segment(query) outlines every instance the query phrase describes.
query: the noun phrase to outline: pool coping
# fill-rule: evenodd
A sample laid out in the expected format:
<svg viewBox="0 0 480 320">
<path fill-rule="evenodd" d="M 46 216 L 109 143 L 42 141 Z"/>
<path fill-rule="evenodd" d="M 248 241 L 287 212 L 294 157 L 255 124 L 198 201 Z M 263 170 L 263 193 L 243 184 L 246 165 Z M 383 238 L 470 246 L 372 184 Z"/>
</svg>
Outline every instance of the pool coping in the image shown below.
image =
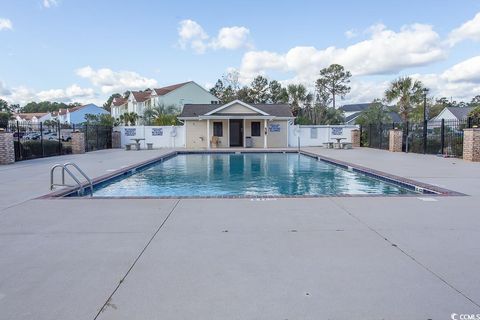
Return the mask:
<svg viewBox="0 0 480 320">
<path fill-rule="evenodd" d="M 138 196 L 104 197 L 99 196 L 93 197 L 84 196 L 70 197 L 67 196 L 78 191 L 78 186 L 67 187 L 44 195 L 35 199 L 144 199 L 250 199 L 315 198 L 338 197 L 410 197 L 433 196 L 468 196 L 466 194 L 444 188 L 391 174 L 355 164 L 331 158 L 307 151 L 294 149 L 256 150 L 224 150 L 176 150 L 151 159 L 136 163 L 92 179 L 92 183 L 94 187 L 99 184 L 118 177 L 132 174 L 136 171 L 157 162 L 162 162 L 181 154 L 233 154 L 256 153 L 294 153 L 303 155 L 341 167 L 350 171 L 356 172 L 412 190 L 423 193 L 409 194 L 346 194 L 324 195 L 226 195 L 204 196 Z M 81 187 L 85 189 L 89 187 L 88 182 L 83 182 Z"/>
</svg>

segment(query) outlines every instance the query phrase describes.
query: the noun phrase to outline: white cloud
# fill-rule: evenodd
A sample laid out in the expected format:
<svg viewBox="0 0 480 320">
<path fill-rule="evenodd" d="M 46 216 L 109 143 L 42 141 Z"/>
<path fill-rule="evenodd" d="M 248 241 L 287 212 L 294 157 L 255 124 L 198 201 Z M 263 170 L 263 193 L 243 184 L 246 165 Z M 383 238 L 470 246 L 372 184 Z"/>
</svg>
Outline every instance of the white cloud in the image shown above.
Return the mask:
<svg viewBox="0 0 480 320">
<path fill-rule="evenodd" d="M 476 41 L 480 41 L 480 12 L 475 15 L 474 18 L 466 22 L 459 27 L 451 31 L 448 38 L 448 43 L 452 46 L 461 41 L 467 39 L 471 39 Z"/>
<path fill-rule="evenodd" d="M 32 101 L 52 101 L 68 103 L 76 102 L 85 103 L 91 102 L 98 103 L 100 102 L 93 88 L 83 88 L 75 84 L 72 85 L 64 89 L 54 89 L 38 91 L 22 86 L 11 88 L 6 88 L 1 81 L 0 84 L 0 97 L 10 103 L 18 103 L 22 105 Z"/>
<path fill-rule="evenodd" d="M 196 22 L 192 20 L 184 20 L 179 23 L 178 33 L 179 37 L 179 43 L 182 49 L 185 49 L 189 46 L 198 53 L 202 53 L 206 50 L 207 44 L 206 46 L 205 42 L 209 37 L 202 27 Z"/>
<path fill-rule="evenodd" d="M 345 48 L 328 47 L 324 49 L 319 49 L 309 46 L 294 47 L 284 54 L 266 51 L 252 51 L 245 53 L 239 70 L 243 79 L 252 78 L 256 74 L 263 74 L 270 70 L 274 70 L 286 72 L 294 72 L 296 77 L 307 79 L 315 79 L 319 70 L 333 63 L 337 63 L 343 65 L 355 75 L 394 74 L 411 67 L 426 65 L 444 58 L 446 54 L 445 48 L 441 44 L 439 36 L 430 25 L 416 24 L 405 26 L 398 32 L 387 29 L 384 25 L 379 24 L 369 28 L 370 38 L 359 42 Z"/>
<path fill-rule="evenodd" d="M 463 82 L 480 83 L 480 56 L 476 56 L 461 62 L 455 65 L 443 72 L 442 77 L 443 78 L 451 82 Z"/>
<path fill-rule="evenodd" d="M 346 38 L 350 39 L 355 37 L 358 36 L 358 32 L 356 30 L 352 29 L 349 29 L 351 30 L 347 30 L 344 34 L 345 34 Z"/>
<path fill-rule="evenodd" d="M 13 25 L 11 21 L 11 20 L 4 18 L 0 18 L 0 31 L 3 30 L 11 30 L 13 29 Z"/>
<path fill-rule="evenodd" d="M 46 8 L 50 8 L 58 5 L 58 0 L 43 0 L 43 2 L 42 2 L 44 7 Z"/>
<path fill-rule="evenodd" d="M 220 29 L 217 36 L 212 38 L 206 33 L 202 26 L 195 21 L 188 19 L 180 21 L 178 31 L 178 35 L 179 37 L 178 42 L 181 48 L 184 49 L 191 48 L 197 53 L 202 54 L 208 49 L 218 50 L 219 49 L 235 50 L 243 47 L 250 48 L 252 47 L 249 38 L 250 30 L 242 26 L 224 27 Z"/>
<path fill-rule="evenodd" d="M 242 47 L 250 47 L 248 39 L 250 32 L 248 28 L 235 26 L 233 27 L 225 27 L 220 29 L 216 38 L 212 40 L 211 46 L 216 49 L 227 49 L 231 50 L 238 49 Z"/>
<path fill-rule="evenodd" d="M 76 74 L 81 77 L 87 79 L 95 86 L 100 87 L 102 93 L 107 94 L 117 92 L 122 92 L 126 90 L 132 90 L 156 87 L 157 83 L 155 79 L 144 77 L 135 72 L 129 71 L 119 71 L 117 72 L 107 68 L 103 68 L 95 70 L 89 66 L 87 66 L 76 70 Z"/>
<path fill-rule="evenodd" d="M 93 98 L 95 95 L 94 89 L 90 88 L 82 88 L 75 84 L 74 84 L 64 89 L 54 89 L 41 91 L 35 94 L 36 98 L 43 101 L 47 101 L 72 102 L 80 100 L 84 100 L 86 98 Z"/>
</svg>

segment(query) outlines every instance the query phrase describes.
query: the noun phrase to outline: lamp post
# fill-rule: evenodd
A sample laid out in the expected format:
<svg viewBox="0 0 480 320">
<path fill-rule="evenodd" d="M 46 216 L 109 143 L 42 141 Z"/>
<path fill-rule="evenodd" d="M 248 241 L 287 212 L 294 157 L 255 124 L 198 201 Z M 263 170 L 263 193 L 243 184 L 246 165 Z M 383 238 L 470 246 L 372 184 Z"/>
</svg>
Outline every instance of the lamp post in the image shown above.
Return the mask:
<svg viewBox="0 0 480 320">
<path fill-rule="evenodd" d="M 426 88 L 423 89 L 424 99 L 424 104 L 423 113 L 423 117 L 424 123 L 427 119 L 426 111 L 427 105 L 427 97 L 428 89 Z"/>
<path fill-rule="evenodd" d="M 423 117 L 423 153 L 426 154 L 427 150 L 427 124 L 428 126 L 427 119 L 426 111 L 427 105 L 427 97 L 428 89 L 426 88 L 423 89 L 424 96 L 424 100 Z"/>
</svg>

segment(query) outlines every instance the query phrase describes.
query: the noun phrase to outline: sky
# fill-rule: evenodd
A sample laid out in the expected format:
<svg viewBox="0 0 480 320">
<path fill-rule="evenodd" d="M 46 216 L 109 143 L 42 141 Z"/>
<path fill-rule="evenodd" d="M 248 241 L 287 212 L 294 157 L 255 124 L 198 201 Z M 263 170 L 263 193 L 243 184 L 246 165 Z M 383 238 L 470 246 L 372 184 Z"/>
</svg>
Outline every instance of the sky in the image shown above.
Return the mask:
<svg viewBox="0 0 480 320">
<path fill-rule="evenodd" d="M 480 0 L 324 1 L 275 1 L 261 0 L 198 1 L 24 0 L 0 0 L 0 98 L 23 105 L 29 101 L 92 102 L 100 105 L 113 93 L 157 87 L 193 80 L 208 89 L 228 71 L 238 71 L 242 84 L 248 84 L 257 74 L 278 80 L 283 84 L 301 83 L 312 89 L 320 70 L 333 63 L 339 63 L 352 72 L 351 91 L 342 103 L 368 102 L 381 97 L 391 81 L 402 76 L 410 76 L 423 82 L 429 89 L 432 96 L 467 101 L 480 93 Z"/>
</svg>

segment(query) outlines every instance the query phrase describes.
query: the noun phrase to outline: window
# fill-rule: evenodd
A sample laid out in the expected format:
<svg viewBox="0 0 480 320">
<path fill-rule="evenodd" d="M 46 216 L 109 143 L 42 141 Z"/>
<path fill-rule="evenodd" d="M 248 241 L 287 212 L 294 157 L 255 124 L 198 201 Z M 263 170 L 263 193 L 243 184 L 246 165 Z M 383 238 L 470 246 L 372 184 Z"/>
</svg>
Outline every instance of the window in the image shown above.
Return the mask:
<svg viewBox="0 0 480 320">
<path fill-rule="evenodd" d="M 223 135 L 223 123 L 221 122 L 214 122 L 213 125 L 213 135 L 218 137 L 222 137 Z"/>
<path fill-rule="evenodd" d="M 261 135 L 260 130 L 260 122 L 251 122 L 251 136 L 259 136 Z"/>
</svg>

